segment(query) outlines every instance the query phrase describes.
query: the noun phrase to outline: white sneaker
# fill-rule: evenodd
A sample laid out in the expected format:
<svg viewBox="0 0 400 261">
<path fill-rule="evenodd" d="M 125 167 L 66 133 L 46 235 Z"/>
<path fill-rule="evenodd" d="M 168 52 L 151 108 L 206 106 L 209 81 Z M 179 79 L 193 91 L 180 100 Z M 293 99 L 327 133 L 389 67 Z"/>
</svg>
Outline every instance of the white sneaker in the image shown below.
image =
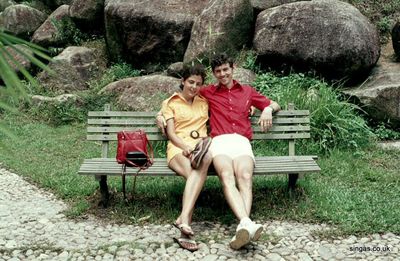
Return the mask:
<svg viewBox="0 0 400 261">
<path fill-rule="evenodd" d="M 251 222 L 251 223 L 246 225 L 246 229 L 247 228 L 249 232 L 250 230 L 251 241 L 255 241 L 259 240 L 260 237 L 263 230 L 263 226 L 260 224 L 256 224 L 255 222 Z"/>
<path fill-rule="evenodd" d="M 233 249 L 237 250 L 249 243 L 251 238 L 250 236 L 250 232 L 247 227 L 240 224 L 239 224 L 236 230 L 236 234 L 235 235 L 232 239 L 230 243 L 230 247 Z"/>
</svg>

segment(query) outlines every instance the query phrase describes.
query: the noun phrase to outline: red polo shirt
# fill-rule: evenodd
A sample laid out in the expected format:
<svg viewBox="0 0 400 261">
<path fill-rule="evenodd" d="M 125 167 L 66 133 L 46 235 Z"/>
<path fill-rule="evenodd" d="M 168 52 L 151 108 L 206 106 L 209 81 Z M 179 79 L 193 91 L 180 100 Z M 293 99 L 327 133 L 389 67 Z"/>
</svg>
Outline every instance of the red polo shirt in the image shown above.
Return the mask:
<svg viewBox="0 0 400 261">
<path fill-rule="evenodd" d="M 200 89 L 200 94 L 208 100 L 210 115 L 210 123 L 211 131 L 210 136 L 213 137 L 224 134 L 236 133 L 244 136 L 251 140 L 252 134 L 251 123 L 249 119 L 249 110 L 251 106 L 253 106 L 261 110 L 270 105 L 271 100 L 257 92 L 255 89 L 250 86 L 241 84 L 234 80 L 234 86 L 230 89 L 222 85 L 210 85 Z"/>
</svg>

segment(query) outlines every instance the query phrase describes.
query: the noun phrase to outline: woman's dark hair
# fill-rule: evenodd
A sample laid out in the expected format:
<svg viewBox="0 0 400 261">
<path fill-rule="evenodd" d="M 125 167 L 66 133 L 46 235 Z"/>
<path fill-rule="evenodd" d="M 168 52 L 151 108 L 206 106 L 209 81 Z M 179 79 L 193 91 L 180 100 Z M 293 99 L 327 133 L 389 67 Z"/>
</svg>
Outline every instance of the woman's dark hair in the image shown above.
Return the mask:
<svg viewBox="0 0 400 261">
<path fill-rule="evenodd" d="M 233 59 L 230 57 L 225 53 L 221 53 L 214 56 L 211 62 L 211 67 L 213 72 L 215 71 L 213 70 L 217 67 L 227 63 L 229 64 L 232 69 L 234 64 Z"/>
<path fill-rule="evenodd" d="M 193 65 L 184 65 L 182 73 L 183 82 L 184 81 L 188 78 L 193 75 L 197 75 L 201 77 L 203 82 L 204 83 L 206 76 L 206 72 L 204 66 L 200 64 L 197 64 Z M 182 85 L 181 83 L 180 88 L 183 89 L 183 84 Z"/>
</svg>

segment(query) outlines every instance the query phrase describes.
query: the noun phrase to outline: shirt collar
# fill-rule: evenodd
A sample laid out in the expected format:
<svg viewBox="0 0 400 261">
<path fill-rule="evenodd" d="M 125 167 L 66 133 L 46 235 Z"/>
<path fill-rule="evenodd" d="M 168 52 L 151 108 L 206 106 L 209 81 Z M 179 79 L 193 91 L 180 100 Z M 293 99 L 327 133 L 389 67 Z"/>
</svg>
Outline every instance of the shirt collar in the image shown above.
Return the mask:
<svg viewBox="0 0 400 261">
<path fill-rule="evenodd" d="M 221 86 L 219 82 L 218 84 L 214 84 L 213 87 L 213 93 L 214 93 L 218 90 L 227 90 L 228 88 L 222 85 Z M 240 88 L 242 88 L 242 86 L 237 80 L 233 80 L 233 85 L 231 89 Z"/>
<path fill-rule="evenodd" d="M 181 92 L 174 92 L 168 99 L 168 101 L 171 100 L 171 99 L 176 97 L 182 100 L 183 101 L 187 102 L 185 98 L 182 96 Z M 194 97 L 193 102 L 196 102 L 196 100 L 204 100 L 204 98 L 199 94 Z"/>
</svg>

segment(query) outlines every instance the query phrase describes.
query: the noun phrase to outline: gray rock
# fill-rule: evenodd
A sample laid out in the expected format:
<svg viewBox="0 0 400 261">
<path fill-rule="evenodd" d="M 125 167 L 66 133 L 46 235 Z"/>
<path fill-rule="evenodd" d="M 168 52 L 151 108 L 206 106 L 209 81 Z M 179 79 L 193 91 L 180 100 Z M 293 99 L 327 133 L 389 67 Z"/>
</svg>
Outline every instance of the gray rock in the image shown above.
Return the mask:
<svg viewBox="0 0 400 261">
<path fill-rule="evenodd" d="M 6 52 L 12 56 L 12 59 L 7 56 L 4 57 L 6 61 L 15 72 L 20 72 L 20 66 L 29 72 L 32 67 L 32 64 L 30 60 L 26 56 L 21 54 L 20 52 L 22 52 L 30 56 L 34 56 L 32 50 L 25 45 L 19 44 L 16 45 L 4 47 Z"/>
<path fill-rule="evenodd" d="M 281 5 L 294 2 L 300 1 L 302 0 L 267 0 L 269 1 L 263 0 L 250 0 L 250 2 L 252 6 L 255 10 L 257 14 L 262 11 L 266 9 L 267 9 Z M 308 1 L 310 0 L 306 0 L 304 1 Z"/>
<path fill-rule="evenodd" d="M 374 25 L 352 5 L 340 1 L 324 0 L 304 1 L 287 4 L 264 10 L 258 15 L 253 42 L 254 49 L 258 54 L 258 59 L 263 66 L 274 68 L 278 70 L 294 68 L 299 71 L 307 71 L 314 70 L 325 77 L 331 79 L 357 79 L 361 76 L 365 76 L 377 62 L 380 54 L 379 35 Z"/>
<path fill-rule="evenodd" d="M 40 11 L 32 7 L 21 4 L 13 5 L 7 7 L 0 15 L 0 27 L 2 27 L 7 31 L 11 32 L 16 35 L 27 38 L 29 36 L 46 20 L 47 16 Z"/>
<path fill-rule="evenodd" d="M 1 12 L 6 8 L 9 6 L 16 4 L 15 1 L 11 0 L 0 0 L 0 12 Z"/>
<path fill-rule="evenodd" d="M 329 248 L 322 246 L 321 245 L 318 249 L 318 253 L 323 260 L 329 260 L 334 257 L 331 250 Z"/>
<path fill-rule="evenodd" d="M 284 260 L 280 255 L 275 253 L 270 253 L 272 254 L 268 254 L 266 257 L 267 260 L 276 261 L 284 261 Z"/>
<path fill-rule="evenodd" d="M 299 253 L 298 255 L 299 261 L 312 261 L 313 259 L 306 253 Z"/>
<path fill-rule="evenodd" d="M 202 261 L 213 261 L 217 260 L 219 256 L 214 254 L 209 254 L 211 255 L 206 255 L 203 259 L 202 257 Z"/>
<path fill-rule="evenodd" d="M 74 0 L 40 0 L 43 2 L 50 8 L 54 10 L 55 9 L 59 7 L 60 6 L 65 4 L 68 5 L 72 4 Z"/>
<path fill-rule="evenodd" d="M 400 64 L 392 61 L 388 57 L 382 56 L 377 65 L 373 70 L 369 78 L 362 84 L 357 87 L 353 88 L 344 89 L 343 92 L 351 97 L 367 112 L 370 117 L 378 121 L 384 121 L 389 120 L 396 126 L 400 126 Z"/>
<path fill-rule="evenodd" d="M 154 75 L 150 76 L 146 76 L 127 78 L 107 85 L 101 92 L 114 93 L 117 95 L 117 102 L 121 107 L 133 110 L 150 111 L 159 110 L 160 107 L 163 100 L 167 98 L 175 92 L 181 91 L 179 87 L 181 80 L 172 77 L 159 75 Z M 148 241 L 147 239 L 142 242 Z"/>
<path fill-rule="evenodd" d="M 256 75 L 253 71 L 246 69 L 238 67 L 239 68 L 235 68 L 233 72 L 233 78 L 238 81 L 242 84 L 246 84 L 250 85 L 255 81 L 256 77 Z"/>
<path fill-rule="evenodd" d="M 70 37 L 69 32 L 75 28 L 75 26 L 71 19 L 69 15 L 69 5 L 62 5 L 53 12 L 46 20 L 35 32 L 32 37 L 32 42 L 36 43 L 43 46 L 60 46 L 68 42 Z"/>
<path fill-rule="evenodd" d="M 105 25 L 107 44 L 112 61 L 121 59 L 130 62 L 138 67 L 145 67 L 151 63 L 158 63 L 164 65 L 183 60 L 183 56 L 188 44 L 191 30 L 194 20 L 200 13 L 203 9 L 207 1 L 167 0 L 152 1 L 152 0 L 111 0 L 107 2 L 105 9 Z"/>
<path fill-rule="evenodd" d="M 184 65 L 183 62 L 177 62 L 168 66 L 167 71 L 167 75 L 170 76 L 178 78 L 182 78 L 183 69 Z"/>
<path fill-rule="evenodd" d="M 250 37 L 253 24 L 253 10 L 248 0 L 211 0 L 200 15 L 196 20 L 193 26 L 191 33 L 190 41 L 185 53 L 184 62 L 189 62 L 198 59 L 210 58 L 215 53 L 225 52 L 232 56 L 236 55 L 241 49 L 251 41 Z"/>
<path fill-rule="evenodd" d="M 400 21 L 398 21 L 394 26 L 392 29 L 391 34 L 393 48 L 396 55 L 399 60 L 400 56 Z"/>
<path fill-rule="evenodd" d="M 74 0 L 70 7 L 70 14 L 73 19 L 79 24 L 79 26 L 85 29 L 98 29 L 103 27 L 104 21 L 104 0 Z"/>
<path fill-rule="evenodd" d="M 100 56 L 97 50 L 93 48 L 70 46 L 57 56 L 53 58 L 53 60 L 48 66 L 56 73 L 52 75 L 47 72 L 42 72 L 38 77 L 41 84 L 48 89 L 62 93 L 66 93 L 77 90 L 84 90 L 88 88 L 88 81 L 98 77 L 105 69 L 105 61 Z"/>
</svg>

